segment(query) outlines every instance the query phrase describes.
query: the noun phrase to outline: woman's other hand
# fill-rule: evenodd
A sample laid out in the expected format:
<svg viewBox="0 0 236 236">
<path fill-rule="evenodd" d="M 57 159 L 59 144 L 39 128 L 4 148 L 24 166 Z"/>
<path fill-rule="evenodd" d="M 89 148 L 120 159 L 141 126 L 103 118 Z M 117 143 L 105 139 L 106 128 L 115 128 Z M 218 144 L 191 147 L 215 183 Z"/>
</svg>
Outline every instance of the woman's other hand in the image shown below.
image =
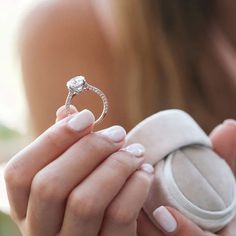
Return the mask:
<svg viewBox="0 0 236 236">
<path fill-rule="evenodd" d="M 174 208 L 161 206 L 155 210 L 154 215 L 156 219 L 159 226 L 158 230 L 148 219 L 144 212 L 142 211 L 139 217 L 138 231 L 140 236 L 159 236 L 163 235 L 178 236 L 217 236 L 215 235 L 224 236 L 236 236 L 236 218 L 222 230 L 216 234 L 204 231 Z M 225 159 L 230 166 L 235 175 L 236 173 L 236 120 L 226 120 L 224 123 L 218 126 L 214 129 L 210 135 L 213 145 L 214 149 L 219 155 Z"/>
<path fill-rule="evenodd" d="M 74 110 L 72 116 L 66 117 L 61 108 L 57 113 L 58 121 L 31 144 L 15 156 L 8 164 L 5 175 L 12 217 L 19 227 L 24 236 L 53 236 L 57 235 L 64 236 L 91 236 L 101 235 L 106 236 L 136 236 L 137 226 L 136 220 L 149 191 L 152 179 L 152 167 L 144 162 L 144 148 L 139 144 L 134 144 L 126 148 L 122 148 L 126 134 L 122 127 L 116 126 L 97 132 L 92 132 L 95 117 L 88 109 L 78 113 Z"/>
</svg>

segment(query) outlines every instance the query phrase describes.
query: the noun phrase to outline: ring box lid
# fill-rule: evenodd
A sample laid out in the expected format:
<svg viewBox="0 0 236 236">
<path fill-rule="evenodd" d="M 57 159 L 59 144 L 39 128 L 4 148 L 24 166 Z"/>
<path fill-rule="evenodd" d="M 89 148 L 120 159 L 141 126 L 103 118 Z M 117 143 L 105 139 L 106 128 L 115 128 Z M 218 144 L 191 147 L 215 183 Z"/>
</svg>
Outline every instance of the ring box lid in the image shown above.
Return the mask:
<svg viewBox="0 0 236 236">
<path fill-rule="evenodd" d="M 126 141 L 126 145 L 134 143 L 141 143 L 146 149 L 146 153 L 147 161 L 151 164 L 155 165 L 159 161 L 172 152 L 182 147 L 187 146 L 193 144 L 199 144 L 208 147 L 212 147 L 211 141 L 201 128 L 198 125 L 186 112 L 180 110 L 174 109 L 159 112 L 147 118 L 141 122 L 130 131 L 127 136 Z"/>
</svg>

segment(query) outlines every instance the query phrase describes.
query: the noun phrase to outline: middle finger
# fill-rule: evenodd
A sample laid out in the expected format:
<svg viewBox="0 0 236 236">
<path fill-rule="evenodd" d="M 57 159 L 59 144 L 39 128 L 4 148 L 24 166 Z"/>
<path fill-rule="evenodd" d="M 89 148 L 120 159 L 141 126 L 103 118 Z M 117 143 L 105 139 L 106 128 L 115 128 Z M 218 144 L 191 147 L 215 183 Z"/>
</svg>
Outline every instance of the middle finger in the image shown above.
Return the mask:
<svg viewBox="0 0 236 236">
<path fill-rule="evenodd" d="M 115 126 L 98 133 L 93 133 L 86 136 L 80 140 L 70 148 L 56 160 L 52 162 L 38 173 L 33 180 L 28 208 L 27 217 L 34 236 L 41 235 L 54 236 L 60 230 L 60 226 L 63 218 L 66 200 L 72 190 L 76 186 L 100 164 L 103 160 L 121 147 L 126 134 L 123 128 L 119 126 Z"/>
<path fill-rule="evenodd" d="M 77 187 L 73 191 L 69 197 L 61 233 L 60 236 L 92 236 L 97 235 L 101 226 L 103 220 L 103 216 L 106 209 L 115 196 L 117 195 L 124 185 L 131 174 L 140 167 L 144 160 L 143 156 L 144 148 L 139 144 L 134 144 L 124 150 L 126 151 L 118 151 L 105 160 L 96 170 Z"/>
</svg>

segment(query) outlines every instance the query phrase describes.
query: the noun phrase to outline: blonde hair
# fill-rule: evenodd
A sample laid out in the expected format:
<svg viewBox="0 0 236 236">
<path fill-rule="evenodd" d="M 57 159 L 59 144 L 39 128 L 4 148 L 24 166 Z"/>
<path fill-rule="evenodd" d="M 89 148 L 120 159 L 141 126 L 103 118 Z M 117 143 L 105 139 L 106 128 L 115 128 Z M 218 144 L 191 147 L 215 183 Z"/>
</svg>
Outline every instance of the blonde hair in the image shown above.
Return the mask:
<svg viewBox="0 0 236 236">
<path fill-rule="evenodd" d="M 158 0 L 153 1 L 149 0 L 118 0 L 116 6 L 118 17 L 121 21 L 121 35 L 123 48 L 120 52 L 120 58 L 126 57 L 129 63 L 127 65 L 127 105 L 126 110 L 129 114 L 131 126 L 147 116 L 162 109 L 175 108 L 179 108 L 191 113 L 201 124 L 206 130 L 210 130 L 216 123 L 220 122 L 220 118 L 213 111 L 208 103 L 206 95 L 203 92 L 202 86 L 204 86 L 199 78 L 198 70 L 197 66 L 206 38 L 201 37 L 206 31 L 214 17 L 213 2 L 209 1 L 201 0 L 184 1 Z"/>
</svg>

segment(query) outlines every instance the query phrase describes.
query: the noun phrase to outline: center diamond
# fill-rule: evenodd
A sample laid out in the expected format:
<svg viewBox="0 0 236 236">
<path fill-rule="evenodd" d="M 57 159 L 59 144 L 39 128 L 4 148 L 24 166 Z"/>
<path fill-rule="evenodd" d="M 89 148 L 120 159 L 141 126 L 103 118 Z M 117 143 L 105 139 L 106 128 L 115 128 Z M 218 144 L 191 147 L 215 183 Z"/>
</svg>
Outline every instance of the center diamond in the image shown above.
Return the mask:
<svg viewBox="0 0 236 236">
<path fill-rule="evenodd" d="M 67 86 L 69 90 L 71 90 L 75 92 L 79 92 L 83 91 L 87 83 L 86 82 L 85 78 L 82 76 L 79 76 L 75 77 L 71 79 L 67 82 Z"/>
</svg>

